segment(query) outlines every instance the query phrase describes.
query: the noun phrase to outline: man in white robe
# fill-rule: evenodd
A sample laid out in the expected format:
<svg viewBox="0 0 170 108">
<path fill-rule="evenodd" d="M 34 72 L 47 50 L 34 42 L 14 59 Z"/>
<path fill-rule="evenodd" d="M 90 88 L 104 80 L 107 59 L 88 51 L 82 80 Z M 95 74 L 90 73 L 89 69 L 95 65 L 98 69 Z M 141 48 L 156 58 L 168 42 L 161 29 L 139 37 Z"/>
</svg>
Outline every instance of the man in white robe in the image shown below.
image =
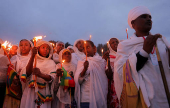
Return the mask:
<svg viewBox="0 0 170 108">
<path fill-rule="evenodd" d="M 130 27 L 136 31 L 132 37 L 119 43 L 117 53 L 115 64 L 114 72 L 115 86 L 116 92 L 119 99 L 120 103 L 123 107 L 128 107 L 125 105 L 121 104 L 124 100 L 122 99 L 123 89 L 125 85 L 124 86 L 124 81 L 125 81 L 126 83 L 128 78 L 126 78 L 126 81 L 124 80 L 124 76 L 128 76 L 124 74 L 124 67 L 127 62 L 129 62 L 130 72 L 131 75 L 133 80 L 130 80 L 135 83 L 134 84 L 140 93 L 140 89 L 142 93 L 141 97 L 143 97 L 144 102 L 146 106 L 144 107 L 159 108 L 169 108 L 169 107 L 164 87 L 157 59 L 155 48 L 155 44 L 157 43 L 158 49 L 162 60 L 163 66 L 168 84 L 168 88 L 170 89 L 170 78 L 169 57 L 168 50 L 170 49 L 170 45 L 165 38 L 165 37 L 160 38 L 159 39 L 160 35 L 152 35 L 150 32 L 152 25 L 151 14 L 147 7 L 141 6 L 139 6 L 134 8 L 129 12 L 128 17 L 128 23 Z M 134 103 L 129 101 L 128 105 L 131 104 L 136 104 Z M 136 96 L 139 97 L 139 95 Z"/>
</svg>

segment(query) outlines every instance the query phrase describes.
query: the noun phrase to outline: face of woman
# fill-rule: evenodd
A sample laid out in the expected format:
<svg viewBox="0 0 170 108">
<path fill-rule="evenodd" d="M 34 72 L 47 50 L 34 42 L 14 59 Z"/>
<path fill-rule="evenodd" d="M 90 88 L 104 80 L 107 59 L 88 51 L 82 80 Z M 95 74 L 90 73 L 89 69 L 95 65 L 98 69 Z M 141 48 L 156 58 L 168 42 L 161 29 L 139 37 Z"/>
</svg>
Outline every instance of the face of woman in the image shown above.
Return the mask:
<svg viewBox="0 0 170 108">
<path fill-rule="evenodd" d="M 57 46 L 57 51 L 59 55 L 59 53 L 63 48 L 64 50 L 64 44 L 63 43 L 59 43 Z"/>
<path fill-rule="evenodd" d="M 83 52 L 84 48 L 84 41 L 81 40 L 77 42 L 76 46 L 80 52 Z"/>
<path fill-rule="evenodd" d="M 38 50 L 40 55 L 43 57 L 47 57 L 49 54 L 50 50 L 50 46 L 47 44 L 42 44 L 39 48 Z"/>
<path fill-rule="evenodd" d="M 64 52 L 62 56 L 62 60 L 65 60 L 65 62 L 70 62 L 71 60 L 71 53 L 67 51 L 65 52 Z"/>
<path fill-rule="evenodd" d="M 22 56 L 27 55 L 28 55 L 31 49 L 31 47 L 30 43 L 26 40 L 22 40 L 20 43 L 19 47 L 20 49 L 21 55 L 24 55 Z"/>
<path fill-rule="evenodd" d="M 109 42 L 110 45 L 113 50 L 117 52 L 117 47 L 119 43 L 119 42 L 116 38 L 112 38 Z"/>
<path fill-rule="evenodd" d="M 95 53 L 96 48 L 95 47 L 91 47 L 93 46 L 88 42 L 87 41 L 86 46 L 87 55 L 88 57 L 92 57 L 96 54 Z"/>
</svg>

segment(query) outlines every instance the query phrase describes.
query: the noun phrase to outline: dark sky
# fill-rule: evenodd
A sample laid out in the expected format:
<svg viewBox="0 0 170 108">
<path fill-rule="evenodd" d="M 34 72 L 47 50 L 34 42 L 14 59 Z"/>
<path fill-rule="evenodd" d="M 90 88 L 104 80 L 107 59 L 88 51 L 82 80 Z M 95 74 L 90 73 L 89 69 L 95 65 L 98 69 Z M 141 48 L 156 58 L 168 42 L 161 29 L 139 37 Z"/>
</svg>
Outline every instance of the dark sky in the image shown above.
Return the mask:
<svg viewBox="0 0 170 108">
<path fill-rule="evenodd" d="M 153 24 L 152 31 L 151 29 L 152 34 L 159 33 L 166 37 L 170 43 L 170 36 L 169 38 L 170 30 L 170 0 L 140 0 L 142 1 L 136 0 L 0 0 L 0 36 L 4 41 L 9 40 L 12 44 L 16 44 L 22 39 L 31 39 L 37 35 L 46 35 L 45 40 L 59 40 L 64 42 L 68 42 L 74 45 L 74 41 L 78 39 L 85 39 L 85 40 L 89 39 L 89 35 L 92 35 L 92 40 L 96 45 L 100 43 L 105 43 L 112 37 L 116 37 L 121 40 L 122 39 L 126 39 L 126 28 L 128 28 L 129 35 L 131 35 L 135 32 L 128 26 L 127 19 L 128 13 L 133 7 L 140 6 L 145 6 L 149 8 L 151 12 L 152 16 Z"/>
</svg>

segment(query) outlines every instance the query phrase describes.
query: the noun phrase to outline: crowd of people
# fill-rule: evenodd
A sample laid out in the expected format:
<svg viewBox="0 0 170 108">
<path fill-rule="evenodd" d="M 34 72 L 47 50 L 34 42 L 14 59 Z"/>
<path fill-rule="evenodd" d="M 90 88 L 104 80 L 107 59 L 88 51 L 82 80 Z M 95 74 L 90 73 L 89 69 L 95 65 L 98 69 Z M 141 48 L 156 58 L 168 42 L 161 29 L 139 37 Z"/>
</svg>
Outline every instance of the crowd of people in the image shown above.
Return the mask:
<svg viewBox="0 0 170 108">
<path fill-rule="evenodd" d="M 152 27 L 152 17 L 149 9 L 143 6 L 138 6 L 129 11 L 128 18 L 128 23 L 131 28 L 135 30 L 135 33 L 128 39 L 120 42 L 117 36 L 111 37 L 108 43 L 108 50 L 101 56 L 97 53 L 97 49 L 94 43 L 90 40 L 79 39 L 75 41 L 73 46 L 69 46 L 65 48 L 64 42 L 58 41 L 54 47 L 47 41 L 41 40 L 37 41 L 36 46 L 30 41 L 26 39 L 21 39 L 18 46 L 15 45 L 10 49 L 8 57 L 1 45 L 3 44 L 2 38 L 0 41 L 0 94 L 0 107 L 5 108 L 122 108 L 170 108 L 170 99 L 169 95 L 170 83 L 170 45 L 164 36 L 157 34 L 153 35 L 150 31 Z M 18 74 L 10 74 L 10 69 L 14 70 Z M 164 72 L 165 77 L 161 77 Z M 161 58 L 157 58 L 158 54 Z M 63 79 L 66 81 L 63 83 Z"/>
</svg>

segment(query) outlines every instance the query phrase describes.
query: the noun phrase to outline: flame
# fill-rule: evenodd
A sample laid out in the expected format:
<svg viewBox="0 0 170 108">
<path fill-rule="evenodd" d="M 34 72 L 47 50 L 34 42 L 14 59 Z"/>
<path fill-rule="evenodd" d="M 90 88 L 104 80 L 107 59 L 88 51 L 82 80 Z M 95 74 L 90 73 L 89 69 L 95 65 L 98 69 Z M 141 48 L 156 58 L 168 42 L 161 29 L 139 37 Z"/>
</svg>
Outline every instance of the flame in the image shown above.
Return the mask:
<svg viewBox="0 0 170 108">
<path fill-rule="evenodd" d="M 86 41 L 83 42 L 86 44 Z"/>
<path fill-rule="evenodd" d="M 103 54 L 103 49 L 101 50 L 102 52 Z"/>
<path fill-rule="evenodd" d="M 46 36 L 45 34 L 44 39 Z"/>
<path fill-rule="evenodd" d="M 12 47 L 11 43 L 9 43 L 8 45 L 8 49 L 9 51 Z"/>
<path fill-rule="evenodd" d="M 6 48 L 9 43 L 10 42 L 5 41 L 1 46 L 5 48 Z"/>
<path fill-rule="evenodd" d="M 62 60 L 62 65 L 65 61 L 66 60 Z"/>
<path fill-rule="evenodd" d="M 49 43 L 53 46 L 54 46 L 54 43 Z"/>
<path fill-rule="evenodd" d="M 37 41 L 42 39 L 42 36 L 37 36 L 33 38 L 33 41 L 36 41 L 37 43 Z"/>
<path fill-rule="evenodd" d="M 128 28 L 126 28 L 126 33 L 128 30 Z"/>
</svg>

